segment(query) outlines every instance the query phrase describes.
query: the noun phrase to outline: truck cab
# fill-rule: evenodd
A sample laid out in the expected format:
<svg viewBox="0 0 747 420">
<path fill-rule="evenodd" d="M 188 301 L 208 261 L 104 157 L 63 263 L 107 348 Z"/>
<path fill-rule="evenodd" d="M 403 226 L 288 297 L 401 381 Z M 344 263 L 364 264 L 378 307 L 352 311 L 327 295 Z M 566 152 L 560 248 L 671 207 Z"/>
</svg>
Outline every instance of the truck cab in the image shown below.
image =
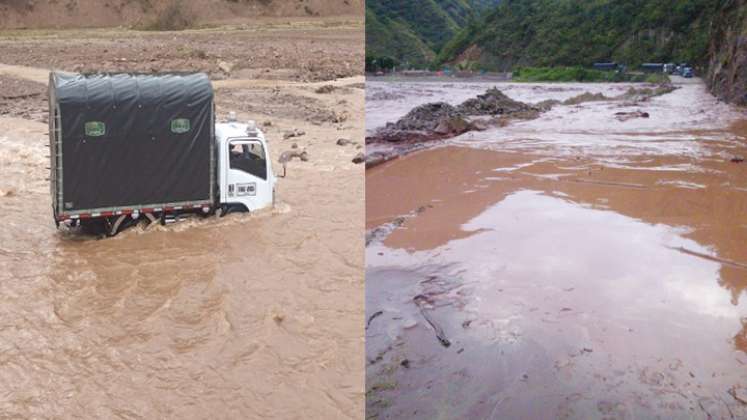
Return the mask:
<svg viewBox="0 0 747 420">
<path fill-rule="evenodd" d="M 247 123 L 238 123 L 232 115 L 227 122 L 215 124 L 215 138 L 217 151 L 219 199 L 221 215 L 236 211 L 247 211 L 252 212 L 273 205 L 275 192 L 276 177 L 273 171 L 268 147 L 264 134 L 252 120 Z"/>
</svg>

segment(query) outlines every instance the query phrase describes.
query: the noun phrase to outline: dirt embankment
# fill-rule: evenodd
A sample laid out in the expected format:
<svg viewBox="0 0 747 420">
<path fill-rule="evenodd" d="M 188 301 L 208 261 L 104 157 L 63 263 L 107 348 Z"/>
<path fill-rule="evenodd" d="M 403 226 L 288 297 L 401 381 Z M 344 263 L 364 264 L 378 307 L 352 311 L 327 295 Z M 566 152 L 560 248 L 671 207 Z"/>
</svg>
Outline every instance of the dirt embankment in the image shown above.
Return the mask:
<svg viewBox="0 0 747 420">
<path fill-rule="evenodd" d="M 0 74 L 0 117 L 5 116 L 17 117 L 47 122 L 47 110 L 48 106 L 47 99 L 47 89 L 45 85 L 27 80 L 11 78 Z"/>
<path fill-rule="evenodd" d="M 712 93 L 722 100 L 744 106 L 747 104 L 747 4 L 744 0 L 730 1 L 723 8 L 717 19 L 714 23 L 709 52 L 710 58 L 709 67 L 706 81 Z"/>
<path fill-rule="evenodd" d="M 362 19 L 336 22 L 316 18 L 294 23 L 258 22 L 250 28 L 242 26 L 223 26 L 211 29 L 182 31 L 178 33 L 112 29 L 48 31 L 29 31 L 0 33 L 1 61 L 6 64 L 79 72 L 113 72 L 117 71 L 138 72 L 197 71 L 207 72 L 212 80 L 229 79 L 260 79 L 291 80 L 300 82 L 330 80 L 363 74 L 362 50 L 363 46 Z"/>
<path fill-rule="evenodd" d="M 27 0 L 0 0 L 0 29 L 17 28 L 70 28 L 93 27 L 146 26 L 153 23 L 158 14 L 175 4 L 185 15 L 193 16 L 195 24 L 205 24 L 230 20 L 264 17 L 320 17 L 349 15 L 362 16 L 363 10 L 363 0 L 71 0 L 49 1 Z"/>
</svg>

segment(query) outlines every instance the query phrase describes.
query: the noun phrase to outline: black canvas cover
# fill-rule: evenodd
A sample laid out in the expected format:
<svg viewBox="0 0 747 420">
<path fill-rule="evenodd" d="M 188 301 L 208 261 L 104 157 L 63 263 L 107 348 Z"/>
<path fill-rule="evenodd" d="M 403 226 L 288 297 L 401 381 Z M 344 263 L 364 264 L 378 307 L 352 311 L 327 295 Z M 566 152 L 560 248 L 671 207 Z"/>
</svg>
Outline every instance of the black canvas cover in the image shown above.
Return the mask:
<svg viewBox="0 0 747 420">
<path fill-rule="evenodd" d="M 62 170 L 52 179 L 56 213 L 68 213 L 82 210 L 124 208 L 187 202 L 204 202 L 212 199 L 213 141 L 213 93 L 211 84 L 206 74 L 72 74 L 52 73 L 50 77 L 50 119 L 54 118 L 58 133 L 56 165 L 62 165 Z M 61 198 L 56 194 L 62 187 Z"/>
</svg>

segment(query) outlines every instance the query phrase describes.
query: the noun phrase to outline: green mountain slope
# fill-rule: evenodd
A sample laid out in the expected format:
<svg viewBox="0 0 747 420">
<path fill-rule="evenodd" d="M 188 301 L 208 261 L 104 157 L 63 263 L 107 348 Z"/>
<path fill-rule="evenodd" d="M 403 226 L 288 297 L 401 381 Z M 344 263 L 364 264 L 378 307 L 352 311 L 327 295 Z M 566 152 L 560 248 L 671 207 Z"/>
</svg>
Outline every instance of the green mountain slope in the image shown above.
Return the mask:
<svg viewBox="0 0 747 420">
<path fill-rule="evenodd" d="M 368 57 L 390 57 L 403 64 L 422 67 L 430 63 L 443 46 L 450 40 L 469 22 L 476 12 L 487 6 L 496 4 L 498 0 L 367 0 L 366 5 L 366 53 Z"/>
<path fill-rule="evenodd" d="M 427 44 L 404 22 L 398 19 L 394 19 L 384 16 L 380 17 L 367 7 L 366 12 L 366 54 L 367 68 L 371 67 L 369 62 L 386 58 L 402 63 L 409 63 L 414 66 L 419 67 L 424 66 L 436 57 L 433 49 Z"/>
<path fill-rule="evenodd" d="M 611 60 L 635 65 L 644 62 L 683 61 L 702 64 L 706 62 L 713 16 L 724 1 L 716 0 L 505 0 L 482 19 L 467 26 L 442 48 L 438 58 L 440 63 L 477 62 L 480 68 L 506 70 L 519 66 L 589 65 L 594 62 Z"/>
</svg>

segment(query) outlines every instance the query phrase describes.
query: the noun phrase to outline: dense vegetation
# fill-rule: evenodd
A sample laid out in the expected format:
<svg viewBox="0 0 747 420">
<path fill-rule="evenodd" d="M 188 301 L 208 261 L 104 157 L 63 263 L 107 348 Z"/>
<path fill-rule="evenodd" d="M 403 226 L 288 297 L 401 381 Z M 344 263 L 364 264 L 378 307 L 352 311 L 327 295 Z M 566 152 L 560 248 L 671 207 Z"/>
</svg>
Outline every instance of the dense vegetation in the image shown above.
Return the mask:
<svg viewBox="0 0 747 420">
<path fill-rule="evenodd" d="M 496 5 L 497 0 L 369 0 L 366 3 L 366 47 L 367 63 L 393 62 L 406 67 L 423 67 L 433 62 L 438 51 L 475 17 L 477 12 L 484 7 Z"/>
<path fill-rule="evenodd" d="M 523 82 L 638 82 L 661 83 L 669 81 L 668 75 L 660 74 L 636 74 L 608 71 L 602 71 L 575 66 L 576 67 L 523 67 L 515 69 L 513 73 L 513 80 Z"/>
<path fill-rule="evenodd" d="M 713 18 L 724 1 L 716 0 L 505 0 L 480 20 L 470 22 L 441 49 L 436 62 L 455 64 L 469 60 L 472 66 L 483 69 L 508 70 L 517 66 L 588 66 L 597 61 L 615 61 L 634 66 L 643 62 L 688 62 L 702 65 L 706 63 Z"/>
</svg>

